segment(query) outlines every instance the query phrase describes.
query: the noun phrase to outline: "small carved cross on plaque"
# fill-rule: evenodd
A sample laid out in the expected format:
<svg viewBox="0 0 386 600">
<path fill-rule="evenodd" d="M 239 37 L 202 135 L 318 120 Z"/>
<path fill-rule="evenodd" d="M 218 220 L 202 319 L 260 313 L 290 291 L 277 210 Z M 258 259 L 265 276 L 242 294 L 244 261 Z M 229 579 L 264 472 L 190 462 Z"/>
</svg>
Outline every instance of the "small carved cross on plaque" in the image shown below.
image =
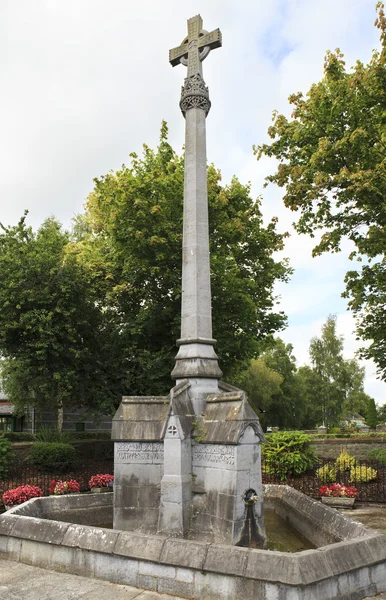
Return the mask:
<svg viewBox="0 0 386 600">
<path fill-rule="evenodd" d="M 168 434 L 174 437 L 175 436 L 177 435 L 177 427 L 174 425 L 169 425 L 168 429 L 167 430 Z"/>
<path fill-rule="evenodd" d="M 169 51 L 169 61 L 173 67 L 181 63 L 188 67 L 187 78 L 197 74 L 202 75 L 202 62 L 207 56 L 211 50 L 222 46 L 222 34 L 218 28 L 210 32 L 203 31 L 203 22 L 200 15 L 197 15 L 188 20 L 188 35 L 183 41 L 181 45 Z"/>
</svg>

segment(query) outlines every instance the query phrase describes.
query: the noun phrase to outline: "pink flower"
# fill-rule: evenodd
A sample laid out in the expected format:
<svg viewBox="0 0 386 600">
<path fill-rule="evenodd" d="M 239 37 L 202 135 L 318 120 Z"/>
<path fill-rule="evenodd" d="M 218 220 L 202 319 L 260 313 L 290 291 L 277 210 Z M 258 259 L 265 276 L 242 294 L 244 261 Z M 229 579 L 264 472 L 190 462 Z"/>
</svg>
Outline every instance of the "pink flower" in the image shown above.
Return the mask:
<svg viewBox="0 0 386 600">
<path fill-rule="evenodd" d="M 72 493 L 80 493 L 80 487 L 79 483 L 75 480 L 64 481 L 60 480 L 57 481 L 53 480 L 50 486 L 50 493 L 56 495 L 62 495 Z"/>
</svg>

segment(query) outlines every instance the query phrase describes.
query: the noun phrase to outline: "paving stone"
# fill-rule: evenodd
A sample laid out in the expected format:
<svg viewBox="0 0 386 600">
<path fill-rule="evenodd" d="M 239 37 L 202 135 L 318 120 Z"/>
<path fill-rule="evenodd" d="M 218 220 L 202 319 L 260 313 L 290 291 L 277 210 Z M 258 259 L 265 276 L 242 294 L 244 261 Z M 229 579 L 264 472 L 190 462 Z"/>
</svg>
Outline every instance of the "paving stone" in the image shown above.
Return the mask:
<svg viewBox="0 0 386 600">
<path fill-rule="evenodd" d="M 139 597 L 141 590 L 130 586 L 119 586 L 115 584 L 108 583 L 102 587 L 99 584 L 97 589 L 80 596 L 80 600 L 101 600 L 102 595 L 106 599 L 114 598 L 114 600 L 133 600 Z"/>
<path fill-rule="evenodd" d="M 116 584 L 100 580 L 47 570 L 15 562 L 0 559 L 0 600 L 98 600 L 102 597 L 117 600 L 183 600 L 172 596 L 144 591 L 134 587 Z"/>
<path fill-rule="evenodd" d="M 171 596 L 166 594 L 160 594 L 153 592 L 149 591 L 145 591 L 135 598 L 135 600 L 184 600 L 181 598 L 179 598 L 175 596 Z"/>
</svg>

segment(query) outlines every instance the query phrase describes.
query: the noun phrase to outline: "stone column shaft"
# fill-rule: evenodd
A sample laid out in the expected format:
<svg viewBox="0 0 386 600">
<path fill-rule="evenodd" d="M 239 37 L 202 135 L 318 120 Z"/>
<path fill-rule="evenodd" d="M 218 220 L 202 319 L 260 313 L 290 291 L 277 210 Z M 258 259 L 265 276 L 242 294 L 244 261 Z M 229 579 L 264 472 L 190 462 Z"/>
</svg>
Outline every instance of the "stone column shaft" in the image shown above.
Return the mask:
<svg viewBox="0 0 386 600">
<path fill-rule="evenodd" d="M 208 214 L 207 185 L 206 143 L 205 112 L 200 109 L 190 109 L 186 114 L 185 178 L 184 184 L 183 253 L 182 280 L 182 303 L 181 336 L 182 340 L 212 339 L 211 297 L 210 276 Z"/>
<path fill-rule="evenodd" d="M 193 388 L 200 388 L 199 394 L 217 392 L 217 381 L 222 375 L 214 348 L 215 341 L 212 337 L 212 322 L 208 211 L 206 148 L 206 112 L 201 108 L 190 108 L 186 113 L 185 171 L 184 190 L 183 262 L 182 273 L 181 339 L 177 341 L 179 348 L 172 377 L 178 380 L 190 378 Z"/>
</svg>

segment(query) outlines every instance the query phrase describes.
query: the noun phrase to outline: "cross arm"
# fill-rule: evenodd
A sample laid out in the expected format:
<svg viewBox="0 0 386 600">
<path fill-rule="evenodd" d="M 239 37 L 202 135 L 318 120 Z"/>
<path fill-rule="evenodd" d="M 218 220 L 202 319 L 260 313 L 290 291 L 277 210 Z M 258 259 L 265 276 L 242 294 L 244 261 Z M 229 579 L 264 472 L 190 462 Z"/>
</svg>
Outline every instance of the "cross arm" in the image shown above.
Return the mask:
<svg viewBox="0 0 386 600">
<path fill-rule="evenodd" d="M 169 51 L 169 61 L 173 67 L 178 65 L 180 62 L 180 58 L 187 54 L 188 52 L 188 45 L 189 44 L 185 43 L 181 45 L 170 50 Z"/>
<path fill-rule="evenodd" d="M 211 32 L 201 35 L 198 39 L 198 48 L 201 49 L 205 47 L 209 47 L 212 49 L 214 49 L 222 46 L 222 35 L 220 29 L 217 28 Z M 173 67 L 180 64 L 180 59 L 188 54 L 189 50 L 188 43 L 186 42 L 179 46 L 174 48 L 169 51 L 169 61 Z"/>
<path fill-rule="evenodd" d="M 201 48 L 208 46 L 212 49 L 214 49 L 222 46 L 222 35 L 219 27 L 211 32 L 205 34 L 199 37 L 198 43 L 198 47 Z"/>
</svg>

